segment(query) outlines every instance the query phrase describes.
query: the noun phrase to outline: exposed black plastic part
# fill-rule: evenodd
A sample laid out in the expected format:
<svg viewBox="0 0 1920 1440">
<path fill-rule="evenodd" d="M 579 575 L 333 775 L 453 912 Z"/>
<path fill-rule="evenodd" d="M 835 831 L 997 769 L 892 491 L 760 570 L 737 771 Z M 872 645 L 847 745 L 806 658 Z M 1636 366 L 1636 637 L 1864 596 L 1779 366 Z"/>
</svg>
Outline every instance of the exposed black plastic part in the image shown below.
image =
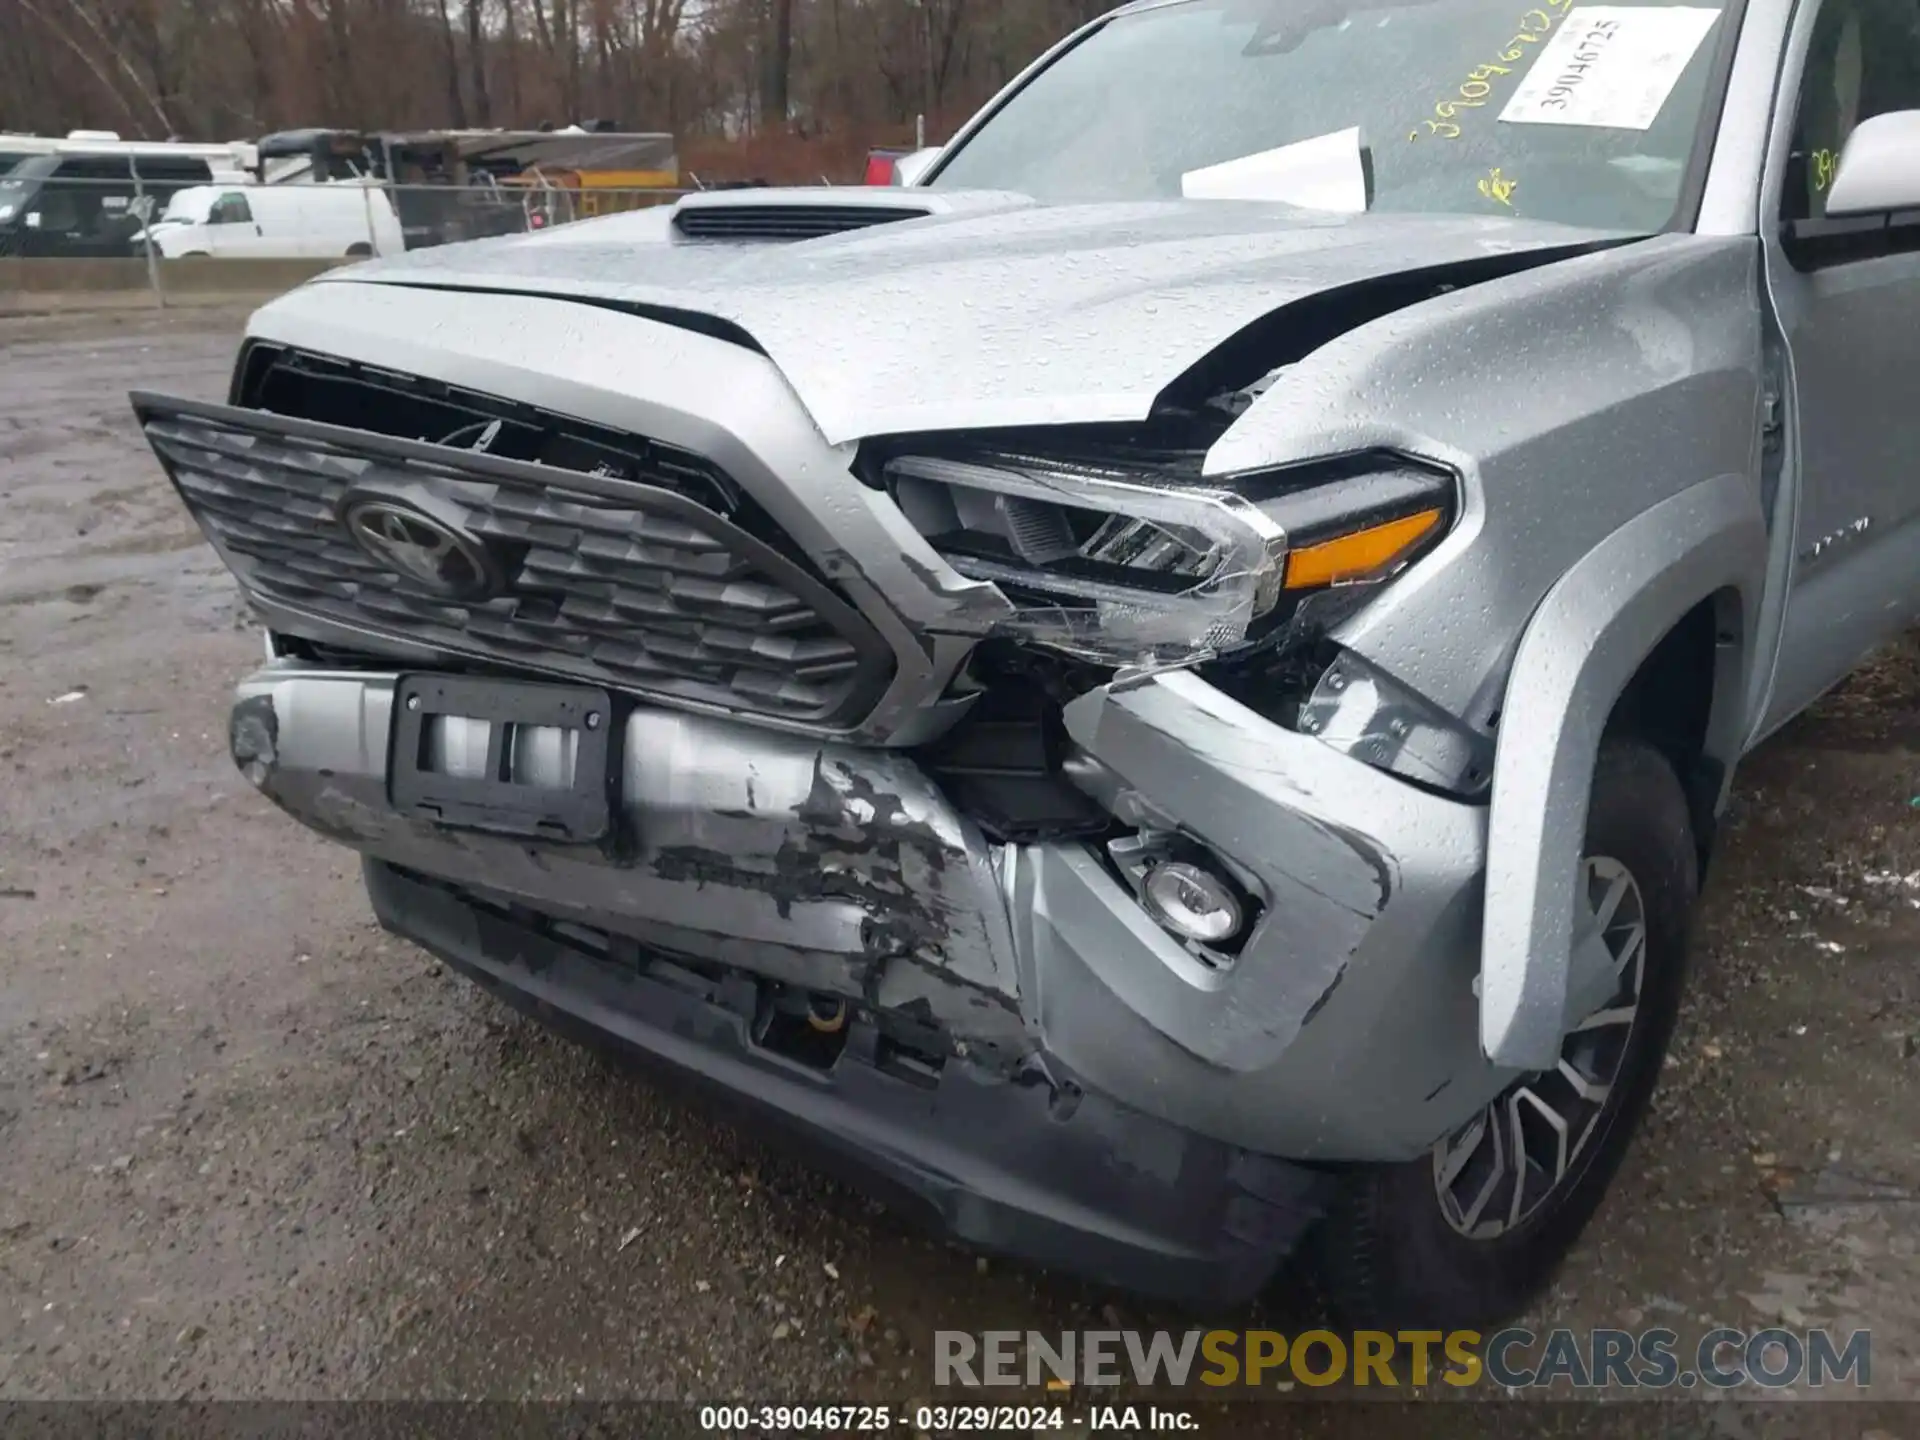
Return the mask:
<svg viewBox="0 0 1920 1440">
<path fill-rule="evenodd" d="M 673 227 L 684 239 L 706 241 L 798 241 L 857 231 L 879 225 L 926 218 L 925 208 L 905 207 L 765 204 L 712 206 L 684 205 L 674 214 Z"/>
<path fill-rule="evenodd" d="M 1809 271 L 1836 265 L 1920 251 L 1920 209 L 1830 218 L 1800 218 L 1783 222 L 1781 247 L 1798 270 Z"/>
<path fill-rule="evenodd" d="M 567 943 L 556 928 L 524 924 L 468 902 L 457 893 L 370 860 L 365 875 L 376 914 L 386 927 L 428 949 L 509 1003 L 555 1029 L 620 1051 L 715 1090 L 803 1147 L 808 1156 L 971 1245 L 1200 1309 L 1245 1304 L 1266 1287 L 1281 1261 L 1315 1222 L 1333 1192 L 1330 1175 L 1301 1164 L 1247 1152 L 1129 1109 L 1079 1084 L 1052 1059 L 1037 1054 L 1023 1079 L 1006 1079 L 957 1056 L 908 1078 L 880 1032 L 864 1021 L 852 1022 L 846 1048 L 827 1070 L 795 1062 L 752 1043 L 758 984 L 737 971 L 705 986 L 689 985 L 679 967 L 617 942 L 602 949 Z"/>
<path fill-rule="evenodd" d="M 855 462 L 855 474 L 873 489 L 889 489 L 888 462 L 903 455 L 932 456 L 985 465 L 1028 462 L 1061 472 L 1104 474 L 1117 478 L 1172 486 L 1201 484 L 1207 449 L 1226 425 L 1197 435 L 1184 419 L 1153 418 L 1138 424 L 1107 423 L 932 432 L 863 441 Z"/>
<path fill-rule="evenodd" d="M 599 843 L 611 833 L 610 737 L 614 728 L 613 706 L 606 692 L 583 687 L 550 686 L 425 674 L 401 676 L 395 688 L 389 787 L 394 808 L 444 825 L 579 844 Z M 526 726 L 570 730 L 576 737 L 573 784 L 564 790 L 515 782 L 510 777 L 515 730 Z M 426 768 L 426 743 L 431 719 L 445 715 L 490 722 L 490 740 L 484 775 L 476 777 L 450 775 Z"/>
<path fill-rule="evenodd" d="M 1344 476 L 1338 483 L 1299 488 L 1269 502 L 1266 511 L 1286 530 L 1290 548 L 1297 549 L 1373 526 L 1436 509 L 1446 512 L 1448 520 L 1436 527 L 1419 548 L 1431 548 L 1451 527 L 1451 515 L 1457 503 L 1458 480 L 1448 472 L 1381 454 L 1372 467 Z M 1409 563 L 1415 555 L 1409 553 L 1400 563 Z"/>
<path fill-rule="evenodd" d="M 759 514 L 730 476 L 700 455 L 658 441 L 417 376 L 263 342 L 249 342 L 236 368 L 232 404 L 404 439 L 424 439 L 440 444 L 587 474 L 658 486 L 678 493 L 768 539 L 782 534 Z"/>
<path fill-rule="evenodd" d="M 1165 388 L 1155 402 L 1155 411 L 1198 412 L 1212 396 L 1248 385 L 1281 365 L 1295 363 L 1339 336 L 1442 294 L 1646 238 L 1632 235 L 1487 256 L 1365 279 L 1307 296 L 1246 325 Z"/>
<path fill-rule="evenodd" d="M 981 676 L 990 687 L 958 725 L 916 757 L 957 809 L 974 821 L 994 841 L 1023 843 L 1100 834 L 1113 826 L 1111 816 L 1061 774 L 1067 741 L 1058 706 L 1025 676 Z"/>
</svg>

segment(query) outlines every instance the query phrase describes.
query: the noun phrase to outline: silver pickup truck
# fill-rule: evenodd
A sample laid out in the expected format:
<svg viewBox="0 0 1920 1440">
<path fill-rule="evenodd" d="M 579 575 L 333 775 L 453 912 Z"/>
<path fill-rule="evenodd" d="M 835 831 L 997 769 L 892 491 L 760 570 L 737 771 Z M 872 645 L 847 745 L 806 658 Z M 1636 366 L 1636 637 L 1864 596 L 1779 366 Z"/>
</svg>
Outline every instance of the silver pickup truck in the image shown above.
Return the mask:
<svg viewBox="0 0 1920 1440">
<path fill-rule="evenodd" d="M 1201 1306 L 1250 1297 L 1305 1240 L 1339 1313 L 1356 1323 L 1472 1324 L 1516 1312 L 1548 1278 L 1598 1204 L 1654 1088 L 1681 994 L 1690 918 L 1739 758 L 1920 613 L 1920 1 L 1145 0 L 1073 34 L 995 98 L 911 186 L 744 192 L 330 272 L 254 315 L 225 405 L 135 395 L 153 450 L 268 628 L 266 663 L 238 688 L 230 747 L 251 781 L 306 826 L 359 852 L 379 920 L 542 1020 L 704 1081 L 972 1244 Z"/>
</svg>

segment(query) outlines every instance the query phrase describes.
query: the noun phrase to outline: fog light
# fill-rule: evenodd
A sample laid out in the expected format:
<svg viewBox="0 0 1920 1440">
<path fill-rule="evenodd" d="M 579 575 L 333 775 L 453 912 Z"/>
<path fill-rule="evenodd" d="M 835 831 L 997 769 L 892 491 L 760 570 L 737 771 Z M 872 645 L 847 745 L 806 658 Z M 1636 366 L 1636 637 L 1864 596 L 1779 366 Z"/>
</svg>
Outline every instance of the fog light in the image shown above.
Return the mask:
<svg viewBox="0 0 1920 1440">
<path fill-rule="evenodd" d="M 1245 916 L 1240 900 L 1226 883 L 1191 863 L 1176 862 L 1157 865 L 1144 880 L 1143 895 L 1148 906 L 1162 923 L 1183 937 L 1204 944 L 1219 944 L 1233 939 L 1241 930 Z"/>
</svg>

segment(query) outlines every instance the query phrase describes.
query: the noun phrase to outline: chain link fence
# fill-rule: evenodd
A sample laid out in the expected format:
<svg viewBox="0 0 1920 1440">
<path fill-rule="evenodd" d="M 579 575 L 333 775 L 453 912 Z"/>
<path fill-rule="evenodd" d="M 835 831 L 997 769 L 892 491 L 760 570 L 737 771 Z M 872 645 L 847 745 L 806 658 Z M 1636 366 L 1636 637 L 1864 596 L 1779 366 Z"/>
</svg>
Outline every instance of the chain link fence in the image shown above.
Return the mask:
<svg viewBox="0 0 1920 1440">
<path fill-rule="evenodd" d="M 685 191 L 514 181 L 472 186 L 387 184 L 382 182 L 226 184 L 180 176 L 68 174 L 69 165 L 38 165 L 29 161 L 0 177 L 0 262 L 8 262 L 5 285 L 31 291 L 39 282 L 51 284 L 58 261 L 62 283 L 51 288 L 124 289 L 146 286 L 163 305 L 170 286 L 204 292 L 222 288 L 221 276 L 253 272 L 260 277 L 488 237 L 544 232 L 596 217 L 669 205 Z"/>
</svg>

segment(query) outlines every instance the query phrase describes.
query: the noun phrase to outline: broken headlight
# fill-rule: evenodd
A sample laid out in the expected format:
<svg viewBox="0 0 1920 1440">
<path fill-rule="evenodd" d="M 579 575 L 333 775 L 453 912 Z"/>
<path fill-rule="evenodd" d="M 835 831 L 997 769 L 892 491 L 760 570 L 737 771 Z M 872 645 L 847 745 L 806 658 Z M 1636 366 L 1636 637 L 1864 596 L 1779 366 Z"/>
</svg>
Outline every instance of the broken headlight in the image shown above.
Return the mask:
<svg viewBox="0 0 1920 1440">
<path fill-rule="evenodd" d="M 958 573 L 997 585 L 1014 607 L 998 632 L 1102 664 L 1152 667 L 1185 665 L 1234 651 L 1257 640 L 1303 594 L 1337 585 L 1376 580 L 1409 562 L 1446 531 L 1454 513 L 1453 476 L 1386 456 L 1231 477 L 1201 477 L 1196 463 L 1183 471 L 1152 461 L 1062 459 L 1015 452 L 980 452 L 962 458 L 912 453 L 893 456 L 882 467 L 889 487 L 908 519 Z"/>
</svg>

